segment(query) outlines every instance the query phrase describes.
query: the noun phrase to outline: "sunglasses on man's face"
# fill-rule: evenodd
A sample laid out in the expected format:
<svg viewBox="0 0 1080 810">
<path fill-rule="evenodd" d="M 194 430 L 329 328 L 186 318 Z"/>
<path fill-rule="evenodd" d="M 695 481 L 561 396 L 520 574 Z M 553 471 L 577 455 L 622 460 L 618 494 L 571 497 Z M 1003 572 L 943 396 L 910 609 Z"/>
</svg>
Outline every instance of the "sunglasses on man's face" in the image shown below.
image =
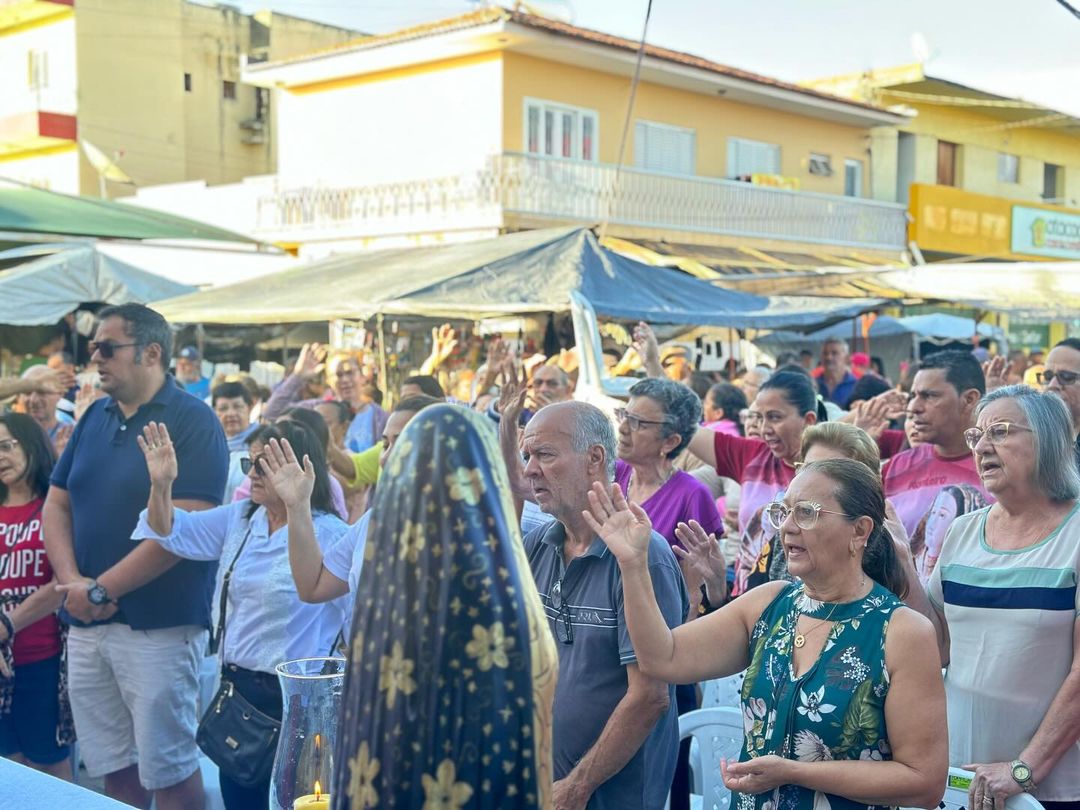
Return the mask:
<svg viewBox="0 0 1080 810">
<path fill-rule="evenodd" d="M 1080 378 L 1080 373 L 1062 370 L 1057 372 L 1047 369 L 1036 375 L 1041 385 L 1049 385 L 1054 379 L 1058 380 L 1059 385 L 1063 387 L 1075 384 Z"/>
<path fill-rule="evenodd" d="M 97 341 L 89 343 L 91 352 L 99 354 L 102 358 L 107 360 L 114 357 L 117 349 L 138 346 L 139 342 L 120 343 L 116 343 L 109 341 Z"/>
</svg>

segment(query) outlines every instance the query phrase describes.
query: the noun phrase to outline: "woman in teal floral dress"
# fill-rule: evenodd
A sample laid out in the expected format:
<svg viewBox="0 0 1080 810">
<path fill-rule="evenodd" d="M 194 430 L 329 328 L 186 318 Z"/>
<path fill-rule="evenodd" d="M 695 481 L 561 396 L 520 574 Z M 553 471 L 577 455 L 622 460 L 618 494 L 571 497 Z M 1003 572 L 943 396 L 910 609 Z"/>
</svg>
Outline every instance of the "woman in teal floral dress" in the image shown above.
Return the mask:
<svg viewBox="0 0 1080 810">
<path fill-rule="evenodd" d="M 783 501 L 769 506 L 769 516 L 779 528 L 789 571 L 799 582 L 773 582 L 757 587 L 711 615 L 670 632 L 656 608 L 643 555 L 648 540 L 649 520 L 639 506 L 598 488 L 590 496 L 593 526 L 618 560 L 622 571 L 627 623 L 640 667 L 646 674 L 672 682 L 702 681 L 747 670 L 742 697 L 746 734 L 740 762 L 719 763 L 738 810 L 815 810 L 904 806 L 935 807 L 943 794 L 948 770 L 944 693 L 933 627 L 898 599 L 906 582 L 889 536 L 883 529 L 885 506 L 879 478 L 863 464 L 845 458 L 807 464 L 788 488 Z"/>
</svg>

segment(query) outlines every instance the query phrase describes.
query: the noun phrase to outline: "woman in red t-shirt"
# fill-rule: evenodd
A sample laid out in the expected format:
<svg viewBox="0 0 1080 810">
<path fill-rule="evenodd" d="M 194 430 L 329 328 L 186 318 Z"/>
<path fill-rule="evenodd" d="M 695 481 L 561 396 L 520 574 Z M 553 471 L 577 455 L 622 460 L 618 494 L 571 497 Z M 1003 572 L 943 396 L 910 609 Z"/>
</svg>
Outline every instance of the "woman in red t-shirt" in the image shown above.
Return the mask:
<svg viewBox="0 0 1080 810">
<path fill-rule="evenodd" d="M 30 416 L 11 413 L 0 415 L 0 615 L 0 754 L 61 778 L 71 779 L 70 746 L 57 743 L 60 723 L 60 676 L 62 643 L 60 626 L 55 613 L 63 597 L 54 589 L 53 573 L 46 554 L 42 533 L 42 509 L 55 459 L 48 437 Z"/>
</svg>

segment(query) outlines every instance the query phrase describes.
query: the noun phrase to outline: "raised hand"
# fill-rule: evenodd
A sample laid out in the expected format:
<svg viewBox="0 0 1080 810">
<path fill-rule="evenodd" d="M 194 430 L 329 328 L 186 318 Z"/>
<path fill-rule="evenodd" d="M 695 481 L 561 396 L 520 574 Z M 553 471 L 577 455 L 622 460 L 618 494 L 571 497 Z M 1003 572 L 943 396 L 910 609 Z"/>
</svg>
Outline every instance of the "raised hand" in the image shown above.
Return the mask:
<svg viewBox="0 0 1080 810">
<path fill-rule="evenodd" d="M 497 408 L 500 415 L 500 420 L 509 420 L 509 424 L 518 425 L 522 414 L 529 391 L 525 378 L 524 372 L 517 369 L 511 359 L 507 357 L 504 361 L 502 369 L 504 380 L 500 390 Z"/>
<path fill-rule="evenodd" d="M 70 424 L 61 424 L 57 429 L 53 442 L 55 452 L 58 458 L 62 454 L 73 432 L 74 426 Z"/>
<path fill-rule="evenodd" d="M 33 392 L 44 394 L 63 394 L 75 384 L 75 378 L 73 374 L 62 369 L 54 369 L 46 367 L 32 379 Z"/>
<path fill-rule="evenodd" d="M 698 521 L 692 520 L 688 523 L 680 522 L 674 531 L 682 546 L 673 546 L 673 551 L 680 560 L 684 561 L 692 574 L 706 584 L 711 602 L 718 603 L 726 596 L 726 562 L 719 542 L 714 535 L 707 533 Z"/>
<path fill-rule="evenodd" d="M 662 376 L 663 372 L 659 355 L 659 345 L 654 332 L 646 322 L 639 322 L 634 328 L 632 334 L 632 346 L 640 356 L 647 373 L 651 376 Z"/>
<path fill-rule="evenodd" d="M 273 438 L 266 444 L 266 449 L 259 463 L 262 465 L 261 471 L 268 479 L 274 491 L 285 505 L 287 509 L 293 509 L 310 503 L 315 481 L 315 470 L 309 457 L 305 454 L 302 468 L 289 442 L 285 439 L 279 441 Z"/>
<path fill-rule="evenodd" d="M 169 488 L 178 475 L 177 459 L 174 446 L 164 423 L 150 422 L 144 427 L 142 436 L 137 436 L 137 442 L 146 459 L 148 472 L 152 484 L 161 488 Z"/>
<path fill-rule="evenodd" d="M 998 355 L 993 358 L 983 363 L 982 368 L 984 374 L 986 391 L 990 391 L 1008 385 L 1007 374 L 1007 369 L 1008 365 L 1007 358 L 1003 355 Z"/>
<path fill-rule="evenodd" d="M 89 407 L 99 396 L 99 390 L 94 387 L 89 381 L 82 384 L 76 394 L 75 403 L 75 417 L 78 422 Z"/>
<path fill-rule="evenodd" d="M 305 343 L 302 347 L 294 367 L 293 373 L 304 380 L 312 380 L 324 370 L 327 353 L 327 349 L 324 345 L 317 343 Z"/>
<path fill-rule="evenodd" d="M 596 481 L 588 494 L 590 509 L 583 511 L 583 516 L 590 527 L 606 544 L 621 566 L 646 562 L 652 531 L 651 521 L 638 504 L 627 501 L 618 485 L 612 484 L 609 488 Z"/>
</svg>

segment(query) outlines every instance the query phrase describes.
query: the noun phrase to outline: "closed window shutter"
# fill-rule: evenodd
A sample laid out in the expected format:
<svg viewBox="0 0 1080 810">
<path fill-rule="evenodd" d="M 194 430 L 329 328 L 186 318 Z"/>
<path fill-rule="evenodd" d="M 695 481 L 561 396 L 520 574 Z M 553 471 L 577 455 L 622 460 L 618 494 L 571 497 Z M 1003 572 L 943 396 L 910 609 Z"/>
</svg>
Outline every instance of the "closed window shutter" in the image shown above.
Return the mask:
<svg viewBox="0 0 1080 810">
<path fill-rule="evenodd" d="M 654 124 L 643 121 L 636 121 L 635 128 L 634 162 L 637 167 L 649 170 L 682 175 L 695 175 L 695 164 L 696 138 L 693 130 Z"/>
</svg>

